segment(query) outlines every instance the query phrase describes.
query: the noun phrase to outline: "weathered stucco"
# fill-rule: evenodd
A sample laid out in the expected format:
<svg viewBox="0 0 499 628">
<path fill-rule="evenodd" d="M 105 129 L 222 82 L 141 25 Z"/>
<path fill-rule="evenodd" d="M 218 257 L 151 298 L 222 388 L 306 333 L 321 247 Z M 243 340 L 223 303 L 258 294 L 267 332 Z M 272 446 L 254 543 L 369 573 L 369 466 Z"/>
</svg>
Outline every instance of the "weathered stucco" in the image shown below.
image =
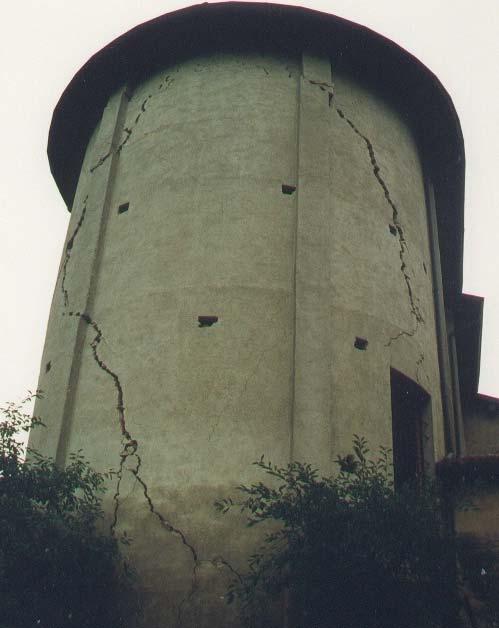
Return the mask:
<svg viewBox="0 0 499 628">
<path fill-rule="evenodd" d="M 168 67 L 135 86 L 124 86 L 110 99 L 86 150 L 51 312 L 39 383 L 46 396 L 36 407 L 49 427 L 33 435 L 31 443 L 64 463 L 68 452 L 82 448 L 97 468 L 116 470 L 106 500 L 107 521 L 113 533 L 131 536 L 130 556 L 146 596 L 146 626 L 238 626 L 236 617 L 223 598 L 227 584 L 258 542 L 258 531 L 244 529 L 239 516 L 216 514 L 212 502 L 257 477 L 251 463 L 262 455 L 281 465 L 294 458 L 318 465 L 324 473 L 333 473 L 335 456 L 349 452 L 354 433 L 365 436 L 373 448 L 391 445 L 390 367 L 419 383 L 430 394 L 435 457 L 444 455 L 444 439 L 425 190 L 417 143 L 401 115 L 381 96 L 331 65 L 328 57 L 305 51 L 302 56 L 222 53 L 196 57 Z M 218 316 L 212 327 L 199 327 L 198 316 Z M 368 340 L 365 351 L 353 346 L 357 336 Z"/>
</svg>

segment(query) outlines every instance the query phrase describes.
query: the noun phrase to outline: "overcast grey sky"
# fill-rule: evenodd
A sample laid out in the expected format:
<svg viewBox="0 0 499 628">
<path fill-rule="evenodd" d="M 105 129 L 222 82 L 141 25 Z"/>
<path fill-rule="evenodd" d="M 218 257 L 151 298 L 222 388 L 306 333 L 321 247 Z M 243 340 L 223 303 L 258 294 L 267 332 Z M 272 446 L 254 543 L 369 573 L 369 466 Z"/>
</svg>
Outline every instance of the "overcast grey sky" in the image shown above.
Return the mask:
<svg viewBox="0 0 499 628">
<path fill-rule="evenodd" d="M 1 134 L 0 224 L 2 243 L 0 250 L 0 283 L 1 289 L 0 326 L 2 354 L 0 369 L 0 402 L 20 399 L 28 388 L 34 389 L 36 385 L 48 313 L 69 216 L 50 174 L 46 154 L 47 136 L 53 109 L 66 85 L 91 55 L 113 39 L 139 23 L 190 4 L 155 0 L 86 0 L 82 3 L 63 0 L 19 0 L 3 4 L 0 28 Z M 401 0 L 312 0 L 302 2 L 288 2 L 336 14 L 369 27 L 393 40 L 416 56 L 436 74 L 452 97 L 463 127 L 467 160 L 466 189 L 464 291 L 486 297 L 480 391 L 499 397 L 499 259 L 498 242 L 499 220 L 499 36 L 499 0 L 419 0 L 412 2 Z"/>
</svg>

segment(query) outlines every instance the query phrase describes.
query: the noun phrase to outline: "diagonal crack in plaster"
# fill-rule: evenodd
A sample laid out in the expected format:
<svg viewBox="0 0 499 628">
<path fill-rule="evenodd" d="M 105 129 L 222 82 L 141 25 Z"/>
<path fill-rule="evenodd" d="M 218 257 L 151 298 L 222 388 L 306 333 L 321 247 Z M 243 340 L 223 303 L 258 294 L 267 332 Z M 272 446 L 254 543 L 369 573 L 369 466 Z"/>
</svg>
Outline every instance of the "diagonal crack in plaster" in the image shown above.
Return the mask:
<svg viewBox="0 0 499 628">
<path fill-rule="evenodd" d="M 199 558 L 196 550 L 193 545 L 189 543 L 184 533 L 173 525 L 156 509 L 149 492 L 147 484 L 140 475 L 142 460 L 138 452 L 138 443 L 132 437 L 126 425 L 124 396 L 122 384 L 118 376 L 103 360 L 99 354 L 98 347 L 103 338 L 102 330 L 96 322 L 87 313 L 69 312 L 68 316 L 79 317 L 97 332 L 90 345 L 94 359 L 100 368 L 112 378 L 117 392 L 117 402 L 118 418 L 122 439 L 122 451 L 120 455 L 120 462 L 117 476 L 118 480 L 113 498 L 114 502 L 113 519 L 110 526 L 110 532 L 114 536 L 118 519 L 120 503 L 120 488 L 126 461 L 131 457 L 135 458 L 135 466 L 127 469 L 135 478 L 142 488 L 143 494 L 150 511 L 160 522 L 161 526 L 171 533 L 178 537 L 189 552 L 193 561 L 193 566 L 190 591 L 178 607 L 179 615 L 182 608 L 193 596 L 197 588 L 197 570 L 199 563 Z"/>
<path fill-rule="evenodd" d="M 111 535 L 115 534 L 118 518 L 120 503 L 120 486 L 125 469 L 129 471 L 140 485 L 149 510 L 159 521 L 162 527 L 177 537 L 190 553 L 193 563 L 190 591 L 180 603 L 177 610 L 177 625 L 182 626 L 182 616 L 184 607 L 188 605 L 198 589 L 197 570 L 203 563 L 222 564 L 241 581 L 241 576 L 227 560 L 220 556 L 208 560 L 200 558 L 196 549 L 188 540 L 183 531 L 171 524 L 161 512 L 157 510 L 150 495 L 148 487 L 140 473 L 142 459 L 138 452 L 139 444 L 132 436 L 126 425 L 124 394 L 122 385 L 118 376 L 104 361 L 99 354 L 98 347 L 103 339 L 103 333 L 99 325 L 86 313 L 69 311 L 66 315 L 81 318 L 97 333 L 90 344 L 94 360 L 102 370 L 112 378 L 117 392 L 117 402 L 118 418 L 122 439 L 122 451 L 120 455 L 120 464 L 116 474 L 118 479 L 113 499 L 114 503 L 113 518 L 110 527 Z M 131 457 L 135 458 L 135 466 L 126 468 L 124 463 Z"/>
<path fill-rule="evenodd" d="M 306 77 L 302 74 L 304 80 L 307 80 L 309 84 L 313 85 L 318 86 L 320 90 L 328 94 L 328 105 L 330 108 L 333 101 L 334 95 L 334 84 L 324 81 L 319 81 L 311 79 L 306 79 Z M 291 77 L 291 74 L 288 75 Z"/>
<path fill-rule="evenodd" d="M 378 183 L 382 189 L 386 200 L 392 210 L 392 220 L 395 226 L 398 235 L 399 249 L 399 255 L 401 264 L 400 268 L 405 282 L 409 299 L 411 313 L 415 320 L 415 324 L 413 329 L 409 331 L 401 331 L 395 337 L 391 337 L 385 346 L 389 346 L 394 341 L 403 336 L 414 336 L 418 329 L 420 324 L 424 323 L 425 321 L 412 288 L 410 276 L 407 271 L 406 255 L 407 251 L 407 243 L 399 217 L 399 211 L 391 196 L 386 183 L 380 173 L 380 167 L 377 161 L 374 148 L 371 142 L 344 113 L 340 108 L 336 107 L 336 111 L 340 118 L 345 121 L 358 136 L 363 140 L 367 147 L 374 175 Z"/>
<path fill-rule="evenodd" d="M 61 289 L 63 296 L 64 307 L 69 306 L 69 295 L 65 285 L 67 274 L 67 266 L 71 257 L 73 246 L 76 238 L 85 218 L 85 216 L 87 209 L 87 205 L 88 195 L 86 195 L 83 202 L 83 206 L 81 214 L 72 235 L 66 243 L 64 261 L 62 267 Z"/>
<path fill-rule="evenodd" d="M 112 378 L 117 394 L 117 401 L 118 421 L 122 438 L 122 450 L 120 454 L 120 464 L 116 473 L 117 482 L 113 498 L 114 504 L 112 521 L 110 527 L 110 532 L 114 537 L 117 524 L 120 504 L 120 488 L 125 469 L 129 471 L 140 485 L 149 510 L 160 522 L 163 528 L 180 539 L 183 545 L 188 549 L 193 561 L 193 568 L 191 582 L 191 588 L 185 599 L 178 606 L 179 619 L 184 605 L 190 601 L 197 589 L 197 569 L 201 562 L 193 545 L 189 543 L 184 533 L 173 525 L 156 509 L 149 492 L 147 484 L 140 475 L 142 460 L 138 452 L 138 443 L 132 436 L 126 425 L 124 395 L 123 387 L 118 376 L 104 361 L 99 354 L 98 347 L 103 338 L 103 332 L 95 320 L 87 313 L 67 311 L 69 303 L 69 294 L 65 287 L 66 271 L 76 237 L 83 223 L 87 207 L 88 194 L 84 199 L 82 212 L 75 229 L 66 246 L 66 253 L 62 269 L 62 280 L 61 284 L 64 300 L 64 309 L 62 316 L 78 317 L 86 322 L 97 333 L 90 344 L 93 357 L 99 368 Z M 135 457 L 135 465 L 128 468 L 124 467 L 127 459 Z M 233 573 L 237 573 L 227 561 L 221 559 L 223 563 Z"/>
<path fill-rule="evenodd" d="M 67 267 L 76 237 L 83 223 L 87 208 L 88 194 L 84 200 L 82 213 L 74 231 L 67 243 L 65 258 L 63 263 L 61 287 L 63 295 L 64 309 L 63 316 L 67 315 L 80 318 L 93 328 L 96 334 L 90 344 L 93 357 L 99 368 L 112 378 L 117 394 L 117 403 L 118 419 L 122 440 L 122 448 L 119 467 L 116 473 L 117 479 L 116 488 L 113 497 L 114 504 L 112 521 L 110 527 L 111 535 L 115 534 L 119 514 L 120 502 L 120 489 L 124 471 L 129 471 L 140 485 L 150 512 L 157 518 L 164 529 L 179 538 L 190 554 L 193 562 L 190 591 L 180 603 L 177 610 L 177 624 L 181 626 L 184 607 L 191 601 L 198 588 L 197 577 L 197 569 L 204 563 L 210 563 L 214 565 L 222 565 L 241 581 L 241 576 L 231 564 L 221 556 L 217 556 L 209 560 L 200 558 L 195 548 L 187 539 L 186 535 L 182 531 L 171 524 L 162 513 L 157 510 L 151 497 L 146 483 L 140 473 L 142 459 L 138 452 L 139 443 L 131 436 L 126 424 L 123 386 L 118 376 L 102 359 L 98 351 L 98 347 L 103 338 L 102 330 L 96 321 L 88 314 L 84 312 L 67 312 L 66 309 L 69 305 L 69 295 L 65 285 Z M 90 170 L 91 174 L 114 154 L 119 154 L 130 138 L 143 113 L 145 113 L 148 101 L 153 97 L 151 93 L 143 102 L 131 128 L 124 127 L 125 137 L 115 149 L 111 148 Z M 174 80 L 168 74 L 158 87 L 158 91 L 170 87 Z M 134 466 L 126 468 L 125 463 L 130 458 L 135 458 Z M 130 100 L 130 93 L 126 95 Z"/>
<path fill-rule="evenodd" d="M 157 511 L 149 494 L 147 485 L 139 473 L 142 461 L 138 451 L 138 442 L 131 435 L 126 425 L 124 395 L 122 384 L 118 376 L 103 360 L 99 354 L 98 347 L 103 338 L 103 333 L 97 322 L 86 313 L 74 312 L 67 312 L 68 316 L 79 317 L 97 332 L 90 345 L 94 359 L 100 368 L 112 378 L 117 392 L 117 401 L 118 421 L 122 438 L 123 449 L 120 455 L 121 459 L 118 475 L 118 489 L 124 468 L 125 461 L 130 457 L 134 457 L 136 461 L 135 467 L 128 469 L 134 476 L 142 487 L 144 496 L 151 512 L 159 519 L 163 527 L 180 538 L 182 542 L 189 550 L 194 561 L 198 561 L 197 553 L 193 546 L 188 542 L 183 532 L 171 524 L 161 513 Z M 119 508 L 119 490 L 114 495 L 115 504 L 114 519 L 111 525 L 111 533 L 114 534 Z"/>
<path fill-rule="evenodd" d="M 104 163 L 113 153 L 118 154 L 120 153 L 129 140 L 142 115 L 146 112 L 147 105 L 150 99 L 153 98 L 153 94 L 148 94 L 148 95 L 141 104 L 140 110 L 131 128 L 125 126 L 123 130 L 125 136 L 116 148 L 111 147 L 109 151 L 96 162 L 90 169 L 90 173 L 92 173 Z M 158 92 L 164 89 L 167 90 L 171 86 L 175 79 L 168 74 L 158 87 Z M 127 92 L 128 99 L 132 96 Z"/>
</svg>

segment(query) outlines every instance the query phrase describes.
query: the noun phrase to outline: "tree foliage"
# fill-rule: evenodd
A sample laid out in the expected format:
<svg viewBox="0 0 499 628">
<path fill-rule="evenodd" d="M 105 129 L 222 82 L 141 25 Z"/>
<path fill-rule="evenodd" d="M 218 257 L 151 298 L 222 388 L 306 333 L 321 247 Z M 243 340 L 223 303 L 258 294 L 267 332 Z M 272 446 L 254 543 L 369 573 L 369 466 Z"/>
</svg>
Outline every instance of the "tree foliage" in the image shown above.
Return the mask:
<svg viewBox="0 0 499 628">
<path fill-rule="evenodd" d="M 353 454 L 337 460 L 341 469 L 335 477 L 320 477 L 317 470 L 308 464 L 294 462 L 282 468 L 262 459 L 255 464 L 272 479 L 268 484 L 262 482 L 237 487 L 243 498 L 235 503 L 230 497 L 217 503 L 217 508 L 224 512 L 235 506 L 248 513 L 248 527 L 270 522 L 272 530 L 266 533 L 263 546 L 249 559 L 249 571 L 229 589 L 229 602 L 238 599 L 246 625 L 268 627 L 272 621 L 261 612 L 271 598 L 278 602 L 285 594 L 289 599 L 289 625 L 295 628 L 426 628 L 453 624 L 459 612 L 460 600 L 456 584 L 455 543 L 441 521 L 439 495 L 432 484 L 424 482 L 394 490 L 389 452 L 383 448 L 376 460 L 370 459 L 365 439 L 354 437 Z"/>
<path fill-rule="evenodd" d="M 24 447 L 19 438 L 19 433 L 42 425 L 40 419 L 31 417 L 24 410 L 24 403 L 32 400 L 32 395 L 19 405 L 11 403 L 2 408 L 3 417 L 0 422 L 0 628 L 68 628 L 74 626 L 81 628 L 120 628 L 127 625 L 124 616 L 129 611 L 121 593 L 130 589 L 129 580 L 122 570 L 117 542 L 114 538 L 98 531 L 101 516 L 101 498 L 104 488 L 104 476 L 94 471 L 80 453 L 72 454 L 65 469 L 61 469 L 52 460 L 29 448 L 24 462 Z"/>
</svg>

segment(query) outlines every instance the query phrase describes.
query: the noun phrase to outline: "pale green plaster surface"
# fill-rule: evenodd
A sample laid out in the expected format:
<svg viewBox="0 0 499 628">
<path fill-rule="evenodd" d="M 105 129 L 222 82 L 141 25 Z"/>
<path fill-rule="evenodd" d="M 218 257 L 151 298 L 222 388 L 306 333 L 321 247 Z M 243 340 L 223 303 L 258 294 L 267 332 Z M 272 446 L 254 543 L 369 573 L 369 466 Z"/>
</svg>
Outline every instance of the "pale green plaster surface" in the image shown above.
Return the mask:
<svg viewBox="0 0 499 628">
<path fill-rule="evenodd" d="M 47 397 L 36 406 L 50 427 L 32 443 L 52 455 L 82 448 L 100 470 L 121 468 L 121 482 L 111 481 L 106 504 L 108 520 L 116 534 L 126 532 L 133 540 L 129 552 L 147 599 L 146 626 L 238 626 L 223 597 L 234 568 L 242 571 L 259 538 L 258 530 L 245 530 L 240 515 L 217 515 L 212 501 L 234 492 L 235 485 L 259 478 L 251 463 L 262 455 L 281 465 L 295 458 L 318 464 L 324 473 L 334 472 L 336 455 L 349 452 L 354 432 L 367 437 L 372 447 L 391 445 L 390 368 L 398 369 L 424 387 L 431 397 L 436 458 L 443 456 L 443 429 L 428 234 L 422 170 L 414 138 L 397 113 L 378 96 L 330 67 L 329 60 L 306 53 L 301 60 L 270 55 L 218 55 L 196 58 L 165 69 L 133 89 L 112 97 L 87 149 L 68 232 L 70 239 L 86 209 L 65 266 L 64 295 L 61 272 L 55 291 L 40 380 Z M 377 178 L 365 138 L 371 143 L 379 173 L 397 210 L 405 244 L 402 262 L 400 237 L 389 232 L 394 213 Z M 218 315 L 218 322 L 209 328 L 198 328 L 198 315 Z M 123 392 L 125 433 L 120 426 L 119 390 Z M 353 347 L 356 336 L 369 340 L 366 352 Z M 282 194 L 281 184 L 297 186 L 293 194 Z M 89 315 L 103 335 L 78 314 Z M 185 535 L 186 544 L 164 521 Z M 128 212 L 117 213 L 121 204 L 129 203 Z"/>
</svg>

